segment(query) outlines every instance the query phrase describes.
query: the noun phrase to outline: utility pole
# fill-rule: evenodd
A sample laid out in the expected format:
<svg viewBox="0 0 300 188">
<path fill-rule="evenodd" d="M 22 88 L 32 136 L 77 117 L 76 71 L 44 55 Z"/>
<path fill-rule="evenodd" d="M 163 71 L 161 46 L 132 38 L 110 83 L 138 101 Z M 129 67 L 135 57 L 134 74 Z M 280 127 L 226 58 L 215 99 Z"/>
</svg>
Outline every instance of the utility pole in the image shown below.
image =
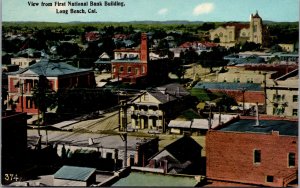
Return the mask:
<svg viewBox="0 0 300 188">
<path fill-rule="evenodd" d="M 264 77 L 264 82 L 263 80 L 264 84 L 264 96 L 265 94 L 264 101 L 264 110 L 266 114 L 267 106 L 267 99 L 266 84 L 266 74 L 268 73 L 265 72 L 263 73 Z"/>
<path fill-rule="evenodd" d="M 245 94 L 246 88 L 243 87 L 242 89 L 243 99 L 243 115 L 245 115 Z"/>
<path fill-rule="evenodd" d="M 120 133 L 120 136 L 122 140 L 124 143 L 124 154 L 123 167 L 126 168 L 127 166 L 127 132 L 124 132 Z"/>
</svg>

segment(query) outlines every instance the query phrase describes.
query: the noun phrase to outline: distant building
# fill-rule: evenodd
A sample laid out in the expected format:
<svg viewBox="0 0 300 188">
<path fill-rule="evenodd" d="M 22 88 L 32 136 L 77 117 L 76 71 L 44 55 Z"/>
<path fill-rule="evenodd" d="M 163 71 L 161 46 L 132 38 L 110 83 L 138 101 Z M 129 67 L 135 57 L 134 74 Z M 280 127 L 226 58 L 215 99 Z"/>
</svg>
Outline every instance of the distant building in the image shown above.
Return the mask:
<svg viewBox="0 0 300 188">
<path fill-rule="evenodd" d="M 245 108 L 247 109 L 251 107 L 256 105 L 257 102 L 260 106 L 265 104 L 265 95 L 263 89 L 260 84 L 252 83 L 240 83 L 240 77 L 237 77 L 235 82 L 230 83 L 228 82 L 200 82 L 195 85 L 193 89 L 195 91 L 203 89 L 215 93 L 222 93 L 227 95 L 235 99 L 237 103 L 241 105 L 245 102 Z"/>
<path fill-rule="evenodd" d="M 299 105 L 298 99 L 299 93 L 299 76 L 298 69 L 297 69 L 290 72 L 289 73 L 277 78 L 270 82 L 267 82 L 266 88 L 267 98 L 267 114 L 270 115 L 293 117 L 297 118 L 299 114 L 298 115 Z"/>
<path fill-rule="evenodd" d="M 25 112 L 34 114 L 38 114 L 38 110 L 34 102 L 32 96 L 33 91 L 31 90 L 37 85 L 38 81 L 40 75 L 45 75 L 49 82 L 50 87 L 53 91 L 57 91 L 63 88 L 72 88 L 77 87 L 86 88 L 90 88 L 95 86 L 95 82 L 94 73 L 89 69 L 79 69 L 65 63 L 57 63 L 46 59 L 42 59 L 41 61 L 26 68 L 12 73 L 8 73 L 8 86 L 9 100 L 12 100 L 16 106 L 15 110 L 18 112 Z"/>
<path fill-rule="evenodd" d="M 219 43 L 221 46 L 230 47 L 234 46 L 236 43 L 249 41 L 247 42 L 253 42 L 259 44 L 263 44 L 267 41 L 265 41 L 265 37 L 267 30 L 267 28 L 263 26 L 262 18 L 259 15 L 257 11 L 255 15 L 251 14 L 250 21 L 250 23 L 248 24 L 237 23 L 233 22 L 234 23 L 228 23 L 213 30 L 210 30 L 210 40 L 213 41 L 216 39 L 219 39 Z"/>
<path fill-rule="evenodd" d="M 240 120 L 240 121 L 208 131 L 206 138 L 206 174 L 211 186 L 262 186 L 280 187 L 293 186 L 297 187 L 298 171 L 298 122 L 284 121 L 267 121 L 269 120 L 259 121 L 258 125 L 255 120 Z"/>
<path fill-rule="evenodd" d="M 128 83 L 134 84 L 138 83 L 149 82 L 153 83 L 160 82 L 167 79 L 168 75 L 168 71 L 167 67 L 168 59 L 150 60 L 149 55 L 147 34 L 142 33 L 141 38 L 141 45 L 140 49 L 118 49 L 114 51 L 114 59 L 110 62 L 112 62 L 112 78 L 117 79 L 123 82 Z"/>
<path fill-rule="evenodd" d="M 105 52 L 104 52 L 99 56 L 99 60 L 98 58 L 94 63 L 95 70 L 96 68 L 100 71 L 105 71 L 110 72 L 111 70 L 111 57 Z"/>
<path fill-rule="evenodd" d="M 18 57 L 16 58 L 11 58 L 11 64 L 16 65 L 17 65 L 21 68 L 24 68 L 29 67 L 29 66 L 34 64 L 35 63 L 40 61 L 40 58 L 28 58 L 22 57 Z"/>
<path fill-rule="evenodd" d="M 81 167 L 71 166 L 62 166 L 54 175 L 53 186 L 79 186 L 86 187 L 96 183 L 96 169 L 94 168 Z"/>
</svg>

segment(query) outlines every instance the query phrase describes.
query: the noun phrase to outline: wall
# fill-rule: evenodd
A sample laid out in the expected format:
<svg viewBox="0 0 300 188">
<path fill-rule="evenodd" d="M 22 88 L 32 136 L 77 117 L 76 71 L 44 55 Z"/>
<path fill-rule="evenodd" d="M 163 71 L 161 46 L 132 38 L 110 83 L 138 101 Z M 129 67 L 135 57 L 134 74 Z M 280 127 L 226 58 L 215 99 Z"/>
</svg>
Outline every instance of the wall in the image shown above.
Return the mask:
<svg viewBox="0 0 300 188">
<path fill-rule="evenodd" d="M 240 133 L 236 132 L 208 131 L 206 139 L 207 172 L 207 176 L 209 179 L 222 180 L 245 183 L 269 186 L 283 186 L 283 178 L 297 171 L 298 161 L 297 143 L 298 137 L 294 136 L 286 136 L 278 135 L 275 131 L 272 135 L 270 134 Z M 253 163 L 254 149 L 261 149 L 261 163 L 258 165 Z M 296 153 L 295 159 L 296 161 L 295 167 L 288 167 L 288 152 L 292 152 Z M 266 175 L 274 176 L 274 183 L 266 183 Z"/>
<path fill-rule="evenodd" d="M 88 186 L 87 183 L 88 182 L 78 181 L 63 179 L 54 179 L 53 181 L 53 185 L 56 186 L 80 186 L 84 187 Z"/>
</svg>

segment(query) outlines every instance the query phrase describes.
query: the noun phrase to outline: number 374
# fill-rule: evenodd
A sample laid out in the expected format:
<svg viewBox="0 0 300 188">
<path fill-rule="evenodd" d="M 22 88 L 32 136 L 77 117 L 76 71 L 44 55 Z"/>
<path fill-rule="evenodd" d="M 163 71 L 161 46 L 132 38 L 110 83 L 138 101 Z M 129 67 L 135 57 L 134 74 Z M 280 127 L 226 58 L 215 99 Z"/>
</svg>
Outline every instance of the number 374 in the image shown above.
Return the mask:
<svg viewBox="0 0 300 188">
<path fill-rule="evenodd" d="M 3 178 L 7 181 L 11 181 L 16 180 L 16 182 L 18 178 L 17 174 L 4 174 L 5 177 Z"/>
</svg>

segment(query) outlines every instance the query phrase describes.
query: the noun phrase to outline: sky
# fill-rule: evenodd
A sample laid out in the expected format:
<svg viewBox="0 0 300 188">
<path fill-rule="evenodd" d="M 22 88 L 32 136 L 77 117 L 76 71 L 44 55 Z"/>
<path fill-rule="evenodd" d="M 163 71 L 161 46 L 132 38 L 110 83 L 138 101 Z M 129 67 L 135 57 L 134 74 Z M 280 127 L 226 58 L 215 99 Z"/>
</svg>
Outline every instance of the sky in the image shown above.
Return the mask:
<svg viewBox="0 0 300 188">
<path fill-rule="evenodd" d="M 89 6 L 85 7 L 79 6 L 54 6 L 54 2 L 86 2 L 90 5 L 90 0 L 2 0 L 2 21 L 32 21 L 55 22 L 69 22 L 73 21 L 92 22 L 115 22 L 138 21 L 150 20 L 155 21 L 183 20 L 194 21 L 202 21 L 211 22 L 218 21 L 222 22 L 233 21 L 249 21 L 251 13 L 255 14 L 257 10 L 263 20 L 276 21 L 299 21 L 299 0 L 119 0 L 118 2 L 123 2 L 126 6 L 104 6 L 105 1 L 99 0 L 91 0 L 94 2 L 101 2 L 102 6 Z M 84 9 L 87 14 L 71 14 L 69 9 Z M 48 3 L 52 3 L 52 6 L 41 6 L 41 2 Z M 88 13 L 88 9 L 96 9 L 97 13 Z M 39 6 L 30 6 L 29 2 L 39 3 Z M 63 10 L 68 10 L 68 14 L 60 13 L 56 13 Z M 106 1 L 109 2 L 116 2 L 118 1 Z"/>
</svg>

